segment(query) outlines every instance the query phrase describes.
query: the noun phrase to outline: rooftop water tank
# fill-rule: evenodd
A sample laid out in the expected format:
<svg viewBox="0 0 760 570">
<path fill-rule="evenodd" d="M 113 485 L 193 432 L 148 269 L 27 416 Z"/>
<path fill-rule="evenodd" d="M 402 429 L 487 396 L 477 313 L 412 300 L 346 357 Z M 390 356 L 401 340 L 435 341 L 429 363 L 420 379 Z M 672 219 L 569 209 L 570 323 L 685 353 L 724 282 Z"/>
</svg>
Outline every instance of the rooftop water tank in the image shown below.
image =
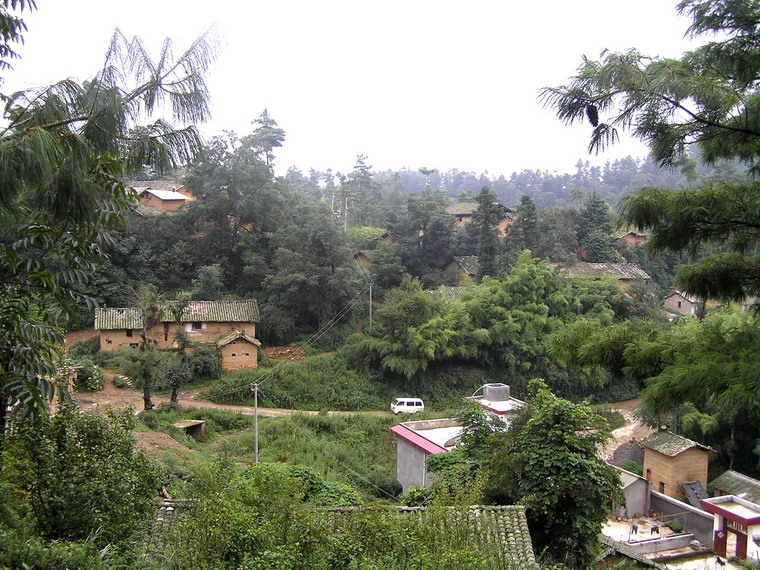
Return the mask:
<svg viewBox="0 0 760 570">
<path fill-rule="evenodd" d="M 506 401 L 510 399 L 510 388 L 508 385 L 501 383 L 491 383 L 483 385 L 483 399 L 489 401 L 493 402 Z"/>
</svg>

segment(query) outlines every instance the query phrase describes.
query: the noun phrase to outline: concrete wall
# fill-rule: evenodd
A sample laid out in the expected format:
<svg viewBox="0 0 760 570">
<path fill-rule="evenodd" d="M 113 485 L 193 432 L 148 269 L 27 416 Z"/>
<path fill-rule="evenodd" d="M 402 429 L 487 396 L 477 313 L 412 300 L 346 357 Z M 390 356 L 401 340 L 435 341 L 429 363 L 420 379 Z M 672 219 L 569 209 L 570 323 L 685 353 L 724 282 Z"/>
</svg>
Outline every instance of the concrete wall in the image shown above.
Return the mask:
<svg viewBox="0 0 760 570">
<path fill-rule="evenodd" d="M 646 479 L 640 478 L 636 478 L 638 479 L 623 489 L 627 504 L 613 507 L 613 515 L 624 518 L 635 517 L 641 514 L 647 515 L 650 510 L 650 484 Z"/>
<path fill-rule="evenodd" d="M 713 515 L 710 513 L 652 490 L 650 502 L 651 509 L 657 516 L 662 518 L 663 523 L 676 520 L 683 525 L 685 531 L 692 533 L 705 546 L 712 547 L 713 539 Z"/>
<path fill-rule="evenodd" d="M 396 442 L 397 448 L 396 470 L 398 482 L 402 485 L 402 491 L 405 495 L 408 491 L 409 487 L 418 486 L 430 486 L 435 482 L 435 477 L 427 473 L 427 468 L 426 464 L 427 454 L 421 450 L 400 438 L 397 438 Z"/>
</svg>

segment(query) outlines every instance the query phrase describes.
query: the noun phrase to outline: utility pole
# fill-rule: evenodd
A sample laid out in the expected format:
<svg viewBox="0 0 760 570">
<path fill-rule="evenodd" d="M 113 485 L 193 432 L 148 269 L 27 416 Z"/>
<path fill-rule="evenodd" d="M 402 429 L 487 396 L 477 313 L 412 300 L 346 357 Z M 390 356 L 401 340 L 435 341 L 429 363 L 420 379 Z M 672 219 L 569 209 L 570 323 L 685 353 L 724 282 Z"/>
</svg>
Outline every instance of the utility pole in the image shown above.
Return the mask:
<svg viewBox="0 0 760 570">
<path fill-rule="evenodd" d="M 372 332 L 372 313 L 373 309 L 372 304 L 372 291 L 373 283 L 370 283 L 369 286 L 369 333 L 371 336 Z"/>
<path fill-rule="evenodd" d="M 255 463 L 259 463 L 258 456 L 258 393 L 258 383 L 254 383 L 252 386 L 252 390 L 254 394 L 254 457 Z"/>
</svg>

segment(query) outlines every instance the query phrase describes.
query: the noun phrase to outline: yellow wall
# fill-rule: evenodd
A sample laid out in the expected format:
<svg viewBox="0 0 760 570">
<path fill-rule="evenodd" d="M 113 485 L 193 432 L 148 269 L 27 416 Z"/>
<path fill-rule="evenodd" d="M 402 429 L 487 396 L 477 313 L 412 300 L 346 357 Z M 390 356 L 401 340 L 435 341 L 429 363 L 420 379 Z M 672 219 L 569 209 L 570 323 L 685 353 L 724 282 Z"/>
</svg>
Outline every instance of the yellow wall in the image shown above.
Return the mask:
<svg viewBox="0 0 760 570">
<path fill-rule="evenodd" d="M 246 368 L 257 368 L 257 346 L 242 339 L 238 339 L 222 347 L 221 352 L 221 365 L 223 370 L 236 370 Z"/>
<path fill-rule="evenodd" d="M 680 500 L 685 501 L 685 497 L 678 483 L 699 481 L 706 489 L 707 481 L 708 453 L 705 451 L 695 447 L 682 452 L 673 458 L 648 448 L 644 448 L 644 463 L 643 468 L 644 476 L 652 480 L 652 489 L 660 492 L 660 482 L 664 483 L 664 494 Z"/>
<path fill-rule="evenodd" d="M 255 338 L 255 323 L 246 323 L 240 322 L 230 323 L 202 322 L 200 330 L 193 330 L 192 323 L 184 323 L 183 327 L 189 340 L 193 342 L 214 342 L 233 331 L 241 332 Z M 141 329 L 133 329 L 131 337 L 127 336 L 127 330 L 100 330 L 100 342 L 102 351 L 113 351 L 123 346 L 138 346 L 141 341 Z M 148 336 L 156 342 L 156 347 L 160 349 L 176 348 L 174 339 L 176 328 L 176 323 L 160 323 L 148 330 Z"/>
</svg>

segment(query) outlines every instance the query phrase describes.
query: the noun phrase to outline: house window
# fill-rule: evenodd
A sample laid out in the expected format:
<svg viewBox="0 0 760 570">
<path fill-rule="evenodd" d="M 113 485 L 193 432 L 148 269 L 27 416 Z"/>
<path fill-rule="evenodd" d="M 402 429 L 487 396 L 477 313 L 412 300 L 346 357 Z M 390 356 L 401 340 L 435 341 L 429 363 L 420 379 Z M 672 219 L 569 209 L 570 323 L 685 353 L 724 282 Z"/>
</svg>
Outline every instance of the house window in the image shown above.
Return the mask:
<svg viewBox="0 0 760 570">
<path fill-rule="evenodd" d="M 200 331 L 202 328 L 202 323 L 200 322 L 192 322 L 192 323 L 191 327 L 193 331 Z"/>
<path fill-rule="evenodd" d="M 238 355 L 235 353 L 231 353 L 231 357 L 235 357 Z"/>
<path fill-rule="evenodd" d="M 682 306 L 682 302 L 680 301 L 678 301 L 677 306 L 679 308 L 683 307 Z"/>
<path fill-rule="evenodd" d="M 250 356 L 250 353 L 246 353 L 248 352 L 244 353 L 243 352 L 243 356 L 248 357 Z"/>
<path fill-rule="evenodd" d="M 164 323 L 164 341 L 166 342 L 168 341 L 169 333 L 169 323 Z"/>
<path fill-rule="evenodd" d="M 131 329 L 127 329 L 126 332 L 126 337 L 132 337 L 133 335 L 133 330 Z"/>
<path fill-rule="evenodd" d="M 132 348 L 138 348 L 138 343 L 131 343 L 128 345 Z"/>
</svg>

